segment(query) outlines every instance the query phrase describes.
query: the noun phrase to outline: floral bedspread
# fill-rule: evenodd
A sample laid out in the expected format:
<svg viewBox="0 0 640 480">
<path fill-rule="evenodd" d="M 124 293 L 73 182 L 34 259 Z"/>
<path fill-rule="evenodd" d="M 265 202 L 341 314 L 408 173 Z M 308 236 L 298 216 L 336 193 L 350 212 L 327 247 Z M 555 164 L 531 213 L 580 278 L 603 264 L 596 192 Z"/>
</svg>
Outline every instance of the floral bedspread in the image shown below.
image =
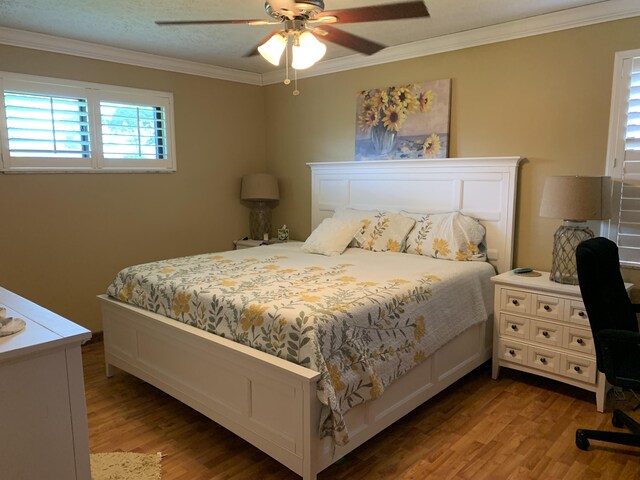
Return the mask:
<svg viewBox="0 0 640 480">
<path fill-rule="evenodd" d="M 302 253 L 299 243 L 288 243 L 227 252 L 186 257 L 129 267 L 119 272 L 107 292 L 112 297 L 282 358 L 319 372 L 318 397 L 325 406 L 321 423 L 323 436 L 332 435 L 339 446 L 349 442 L 343 415 L 352 407 L 380 395 L 393 381 L 421 362 L 439 347 L 472 325 L 485 320 L 492 310 L 490 276 L 495 272 L 488 263 L 443 261 L 411 254 L 371 252 L 353 248 L 336 258 Z"/>
</svg>

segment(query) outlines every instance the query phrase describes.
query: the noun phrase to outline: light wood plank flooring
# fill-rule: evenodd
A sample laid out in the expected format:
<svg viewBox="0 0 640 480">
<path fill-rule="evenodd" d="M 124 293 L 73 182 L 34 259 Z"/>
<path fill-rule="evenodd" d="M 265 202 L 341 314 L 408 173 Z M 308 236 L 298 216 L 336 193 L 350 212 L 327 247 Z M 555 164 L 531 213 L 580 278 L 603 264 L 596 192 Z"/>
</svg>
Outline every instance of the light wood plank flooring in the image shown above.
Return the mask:
<svg viewBox="0 0 640 480">
<path fill-rule="evenodd" d="M 492 381 L 488 363 L 473 372 L 320 474 L 318 480 L 427 479 L 640 479 L 640 449 L 593 442 L 589 452 L 578 451 L 574 443 L 575 428 L 611 428 L 610 413 L 596 413 L 594 394 L 567 385 L 502 368 L 500 380 Z M 123 372 L 118 372 L 111 380 L 104 377 L 103 344 L 99 341 L 83 348 L 91 452 L 128 451 L 152 453 L 160 451 L 167 456 L 163 460 L 163 480 L 229 479 L 292 480 L 300 478 L 274 460 L 210 420 L 151 386 Z M 628 409 L 636 401 L 609 399 L 608 410 L 614 405 Z M 640 410 L 632 416 L 640 417 Z"/>
</svg>

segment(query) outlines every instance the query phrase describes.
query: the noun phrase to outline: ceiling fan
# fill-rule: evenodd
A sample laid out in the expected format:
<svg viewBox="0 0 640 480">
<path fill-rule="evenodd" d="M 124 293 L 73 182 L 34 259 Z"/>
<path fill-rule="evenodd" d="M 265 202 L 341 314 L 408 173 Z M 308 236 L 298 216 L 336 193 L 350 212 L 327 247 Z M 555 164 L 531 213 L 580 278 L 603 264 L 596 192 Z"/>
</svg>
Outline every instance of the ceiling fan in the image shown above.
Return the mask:
<svg viewBox="0 0 640 480">
<path fill-rule="evenodd" d="M 259 20 L 198 20 L 156 21 L 157 25 L 208 25 L 231 24 L 262 25 L 282 25 L 283 28 L 271 32 L 262 42 L 247 53 L 246 57 L 260 54 L 272 64 L 279 65 L 283 51 L 287 57 L 291 53 L 294 71 L 310 67 L 324 56 L 327 47 L 315 37 L 320 36 L 329 41 L 367 55 L 371 55 L 383 49 L 384 45 L 335 28 L 328 24 L 342 24 L 427 17 L 429 13 L 423 1 L 421 0 L 329 11 L 324 11 L 324 0 L 265 0 L 265 11 L 275 20 L 271 21 Z M 290 84 L 287 59 L 287 77 L 284 84 Z M 300 94 L 296 88 L 294 95 Z"/>
</svg>

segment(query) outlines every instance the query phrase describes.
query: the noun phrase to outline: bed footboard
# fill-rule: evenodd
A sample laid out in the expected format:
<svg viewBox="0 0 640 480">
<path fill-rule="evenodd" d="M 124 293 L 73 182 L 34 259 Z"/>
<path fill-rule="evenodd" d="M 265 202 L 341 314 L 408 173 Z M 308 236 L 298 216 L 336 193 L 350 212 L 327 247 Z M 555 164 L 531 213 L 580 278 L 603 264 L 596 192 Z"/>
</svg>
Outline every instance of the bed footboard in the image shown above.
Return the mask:
<svg viewBox="0 0 640 480">
<path fill-rule="evenodd" d="M 317 469 L 312 452 L 317 450 L 319 413 L 320 404 L 316 396 L 316 384 L 319 373 L 214 335 L 116 301 L 102 296 L 105 355 L 108 376 L 117 367 L 153 385 L 205 415 L 241 437 L 308 480 L 314 480 Z"/>
<path fill-rule="evenodd" d="M 114 368 L 121 369 L 151 384 L 193 408 L 252 444 L 307 480 L 315 480 L 318 473 L 486 361 L 491 357 L 492 320 L 475 325 L 448 343 L 390 386 L 380 398 L 358 406 L 349 411 L 345 417 L 351 440 L 347 446 L 334 448 L 331 438 L 320 439 L 318 434 L 321 404 L 315 395 L 319 373 L 284 360 L 150 312 L 102 296 L 106 375 L 114 374 Z"/>
</svg>

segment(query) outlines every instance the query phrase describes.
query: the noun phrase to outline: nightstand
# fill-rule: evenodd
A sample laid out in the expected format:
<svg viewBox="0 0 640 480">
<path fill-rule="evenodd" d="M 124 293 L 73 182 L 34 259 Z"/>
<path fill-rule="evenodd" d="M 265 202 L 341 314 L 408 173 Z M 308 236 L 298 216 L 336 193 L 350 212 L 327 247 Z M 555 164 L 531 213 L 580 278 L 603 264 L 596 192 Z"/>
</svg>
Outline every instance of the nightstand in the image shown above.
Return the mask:
<svg viewBox="0 0 640 480">
<path fill-rule="evenodd" d="M 549 280 L 549 272 L 542 272 L 540 277 L 518 275 L 510 271 L 491 278 L 495 285 L 494 334 L 493 345 L 492 378 L 498 378 L 500 367 L 507 367 L 546 377 L 594 392 L 598 411 L 604 411 L 606 391 L 605 375 L 597 371 L 595 348 L 586 310 L 582 301 L 579 286 L 560 284 Z M 634 285 L 625 283 L 628 292 Z"/>
<path fill-rule="evenodd" d="M 233 242 L 235 246 L 236 251 L 237 250 L 256 247 L 266 244 L 263 240 L 241 239 L 240 240 L 236 240 Z"/>
<path fill-rule="evenodd" d="M 264 245 L 270 245 L 278 243 L 285 243 L 274 238 L 272 238 L 268 240 L 262 240 L 242 239 L 233 241 L 236 250 L 256 247 Z"/>
</svg>

